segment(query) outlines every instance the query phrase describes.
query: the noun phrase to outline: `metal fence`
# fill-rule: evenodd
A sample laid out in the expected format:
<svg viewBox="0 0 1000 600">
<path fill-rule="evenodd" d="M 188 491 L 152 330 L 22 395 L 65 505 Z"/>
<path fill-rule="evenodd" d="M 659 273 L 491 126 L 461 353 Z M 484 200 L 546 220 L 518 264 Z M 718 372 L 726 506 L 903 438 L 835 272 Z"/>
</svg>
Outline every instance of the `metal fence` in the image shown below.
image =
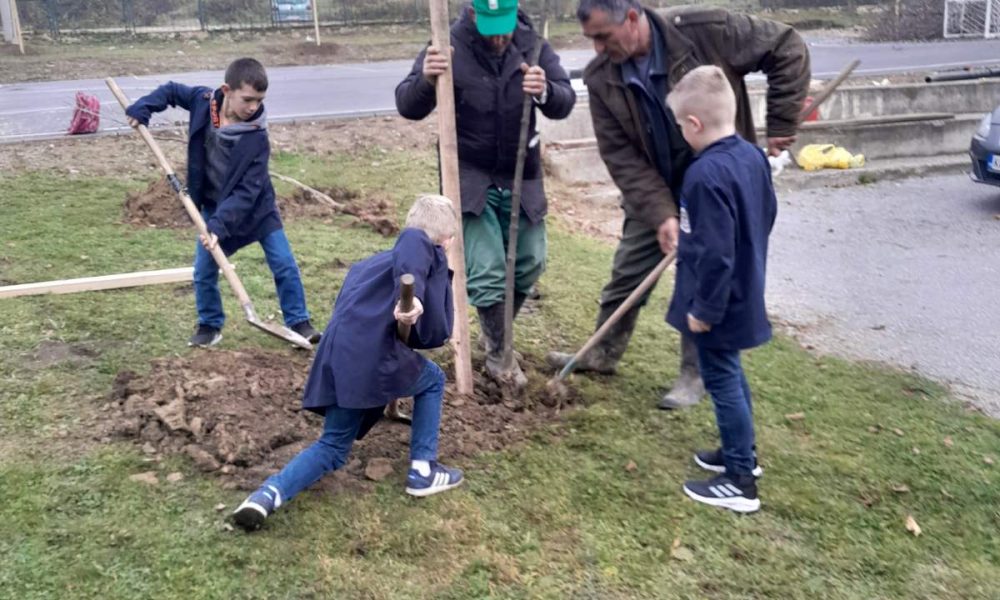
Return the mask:
<svg viewBox="0 0 1000 600">
<path fill-rule="evenodd" d="M 943 33 L 945 38 L 962 37 L 977 37 L 992 38 L 1000 36 L 1000 0 L 946 0 L 944 14 Z"/>
<path fill-rule="evenodd" d="M 269 28 L 312 25 L 314 1 L 322 25 L 352 25 L 386 23 L 424 23 L 430 21 L 428 0 L 18 0 L 22 29 L 57 37 L 63 33 L 90 32 L 165 32 L 203 30 Z M 529 14 L 546 16 L 556 20 L 573 18 L 578 0 L 521 0 L 521 5 Z M 709 4 L 741 9 L 758 8 L 761 0 L 688 0 L 685 4 Z M 469 0 L 450 0 L 451 15 Z M 655 0 L 646 3 L 655 6 L 677 3 L 669 0 Z"/>
</svg>

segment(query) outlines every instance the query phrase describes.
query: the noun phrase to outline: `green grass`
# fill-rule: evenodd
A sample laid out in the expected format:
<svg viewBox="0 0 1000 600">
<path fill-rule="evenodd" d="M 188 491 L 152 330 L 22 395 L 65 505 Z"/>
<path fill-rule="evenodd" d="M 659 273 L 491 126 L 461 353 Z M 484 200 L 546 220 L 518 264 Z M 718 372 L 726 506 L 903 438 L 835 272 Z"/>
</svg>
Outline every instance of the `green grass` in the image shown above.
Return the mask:
<svg viewBox="0 0 1000 600">
<path fill-rule="evenodd" d="M 182 353 L 194 319 L 192 295 L 176 286 L 0 300 L 0 595 L 4 598 L 924 598 L 991 598 L 1000 572 L 1000 466 L 986 464 L 984 455 L 999 459 L 1000 424 L 965 410 L 939 387 L 909 374 L 810 355 L 785 338 L 747 354 L 746 367 L 755 394 L 756 424 L 765 475 L 760 484 L 764 510 L 743 518 L 693 504 L 679 490 L 683 479 L 701 475 L 690 463 L 691 449 L 714 445 L 717 435 L 709 403 L 682 413 L 658 413 L 652 405 L 676 372 L 677 337 L 661 320 L 670 288 L 661 284 L 642 317 L 619 377 L 572 380 L 587 405 L 522 446 L 467 462 L 468 486 L 421 502 L 405 496 L 397 479 L 381 484 L 370 495 L 304 495 L 274 517 L 265 531 L 251 537 L 226 530 L 216 504 L 236 505 L 242 494 L 224 489 L 180 458 L 150 466 L 133 445 L 90 442 L 87 427 L 119 369 L 143 370 L 152 358 Z M 123 194 L 146 184 L 113 179 L 65 178 L 44 172 L 0 176 L 0 277 L 10 283 L 185 265 L 191 260 L 191 233 L 138 229 L 120 223 Z M 608 273 L 613 248 L 567 231 L 553 221 L 542 309 L 518 322 L 519 347 L 537 357 L 550 347 L 573 348 L 591 332 L 599 291 Z M 389 193 L 401 203 L 434 186 L 433 156 L 389 154 L 315 158 L 290 154 L 275 156 L 275 168 L 318 186 L 337 185 Z M 298 220 L 287 227 L 303 271 L 310 307 L 323 325 L 344 270 L 330 268 L 334 260 L 353 261 L 393 243 L 362 229 Z M 92 345 L 101 355 L 84 367 L 33 367 L 32 354 L 44 339 Z M 247 248 L 233 259 L 262 313 L 277 312 L 273 288 L 258 248 Z M 231 317 L 225 347 L 283 347 Z M 183 482 L 150 487 L 128 480 L 129 475 L 148 470 L 185 472 Z M 907 532 L 903 520 L 912 514 L 924 530 L 919 538 Z M 692 554 L 671 556 L 675 539 Z M 239 314 L 225 293 L 230 317 Z M 804 411 L 802 422 L 784 416 Z"/>
</svg>

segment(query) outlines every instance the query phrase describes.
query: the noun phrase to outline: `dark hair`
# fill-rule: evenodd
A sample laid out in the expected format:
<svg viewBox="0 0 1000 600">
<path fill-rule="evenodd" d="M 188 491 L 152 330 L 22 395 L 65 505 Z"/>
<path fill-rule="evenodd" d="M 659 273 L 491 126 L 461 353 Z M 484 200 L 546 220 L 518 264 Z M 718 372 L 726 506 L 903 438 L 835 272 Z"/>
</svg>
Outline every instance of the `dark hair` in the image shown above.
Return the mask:
<svg viewBox="0 0 1000 600">
<path fill-rule="evenodd" d="M 643 13 L 643 8 L 639 0 L 580 0 L 577 11 L 577 17 L 580 22 L 585 23 L 590 19 L 592 11 L 596 9 L 606 12 L 615 24 L 620 24 L 625 21 L 627 14 L 630 9 L 634 9 L 641 14 Z"/>
<path fill-rule="evenodd" d="M 254 58 L 241 58 L 232 62 L 226 69 L 224 80 L 229 87 L 234 90 L 241 88 L 245 84 L 249 85 L 259 92 L 265 92 L 268 87 L 268 80 L 266 72 L 262 64 Z"/>
</svg>

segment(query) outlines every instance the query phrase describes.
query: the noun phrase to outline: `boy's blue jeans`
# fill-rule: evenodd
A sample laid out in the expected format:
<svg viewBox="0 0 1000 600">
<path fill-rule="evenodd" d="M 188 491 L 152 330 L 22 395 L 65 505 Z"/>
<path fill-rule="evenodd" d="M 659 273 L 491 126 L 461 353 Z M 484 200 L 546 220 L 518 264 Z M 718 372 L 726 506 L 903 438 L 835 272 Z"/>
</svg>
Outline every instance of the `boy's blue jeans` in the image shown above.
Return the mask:
<svg viewBox="0 0 1000 600">
<path fill-rule="evenodd" d="M 286 326 L 291 326 L 309 319 L 300 272 L 288 241 L 283 229 L 279 229 L 260 240 L 268 265 L 273 275 L 280 305 Z M 225 320 L 222 301 L 218 285 L 219 269 L 210 252 L 198 241 L 196 247 L 193 278 L 199 325 L 205 325 L 221 330 Z M 206 220 L 212 215 L 205 213 Z"/>
<path fill-rule="evenodd" d="M 277 487 L 284 503 L 317 481 L 327 473 L 340 468 L 345 464 L 362 422 L 364 410 L 330 407 L 326 410 L 324 430 L 319 440 L 298 454 L 278 473 L 267 479 L 263 484 Z M 414 385 L 402 397 L 414 397 L 410 450 L 410 459 L 432 461 L 437 458 L 439 428 L 445 382 L 445 374 L 438 365 L 424 357 L 422 371 Z"/>
<path fill-rule="evenodd" d="M 728 473 L 750 476 L 755 465 L 754 451 L 755 439 L 752 415 L 752 400 L 751 391 L 742 368 L 739 351 L 721 350 L 706 348 L 698 344 L 699 365 L 703 382 L 713 401 L 719 430 L 724 461 Z"/>
</svg>

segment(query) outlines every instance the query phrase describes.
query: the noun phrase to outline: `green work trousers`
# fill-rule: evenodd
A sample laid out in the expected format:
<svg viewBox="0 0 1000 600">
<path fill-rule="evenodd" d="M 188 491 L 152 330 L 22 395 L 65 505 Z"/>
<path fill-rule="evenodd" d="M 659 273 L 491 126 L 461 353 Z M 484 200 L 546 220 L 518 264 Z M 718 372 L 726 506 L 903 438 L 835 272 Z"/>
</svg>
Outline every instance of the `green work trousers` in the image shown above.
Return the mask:
<svg viewBox="0 0 1000 600">
<path fill-rule="evenodd" d="M 468 296 L 470 304 L 476 307 L 487 307 L 502 303 L 505 295 L 506 257 L 509 236 L 511 197 L 511 191 L 489 188 L 486 206 L 480 215 L 463 214 L 463 228 Z M 515 291 L 526 295 L 542 274 L 546 266 L 547 238 L 544 221 L 532 225 L 522 210 L 519 222 L 515 271 Z"/>
</svg>

